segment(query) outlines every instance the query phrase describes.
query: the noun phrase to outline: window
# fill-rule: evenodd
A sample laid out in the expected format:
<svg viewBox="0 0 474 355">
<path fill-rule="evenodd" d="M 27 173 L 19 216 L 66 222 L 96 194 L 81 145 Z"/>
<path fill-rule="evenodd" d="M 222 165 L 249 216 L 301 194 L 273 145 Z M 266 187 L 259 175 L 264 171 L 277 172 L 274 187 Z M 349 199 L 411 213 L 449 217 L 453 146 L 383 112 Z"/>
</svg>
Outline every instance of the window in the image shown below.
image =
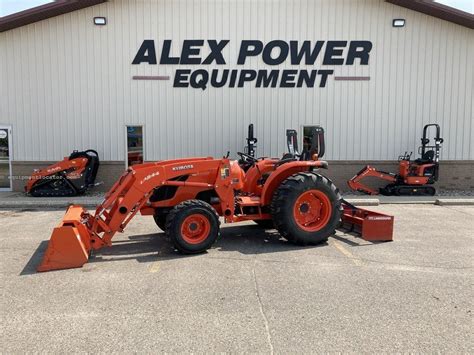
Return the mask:
<svg viewBox="0 0 474 355">
<path fill-rule="evenodd" d="M 138 164 L 142 164 L 144 161 L 143 136 L 143 126 L 126 126 L 127 146 L 127 166 L 130 166 Z"/>
</svg>

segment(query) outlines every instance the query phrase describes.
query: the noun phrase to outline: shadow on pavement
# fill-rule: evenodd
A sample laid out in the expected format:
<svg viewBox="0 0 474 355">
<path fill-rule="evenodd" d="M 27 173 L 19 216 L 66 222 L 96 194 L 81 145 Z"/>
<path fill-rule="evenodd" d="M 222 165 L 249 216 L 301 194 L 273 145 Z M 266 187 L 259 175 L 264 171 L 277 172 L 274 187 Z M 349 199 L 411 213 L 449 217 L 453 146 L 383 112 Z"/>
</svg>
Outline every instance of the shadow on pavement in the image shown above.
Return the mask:
<svg viewBox="0 0 474 355">
<path fill-rule="evenodd" d="M 154 234 L 133 235 L 128 237 L 128 240 L 123 240 L 115 241 L 111 247 L 105 248 L 95 252 L 90 260 L 91 263 L 118 260 L 134 259 L 140 262 L 151 262 L 159 260 L 167 260 L 193 257 L 200 254 L 190 255 L 185 255 L 181 254 L 175 250 L 170 239 L 163 233 L 152 233 Z M 221 229 L 221 238 L 214 244 L 213 248 L 222 251 L 235 251 L 247 255 L 256 254 L 282 252 L 323 246 L 327 243 L 315 246 L 298 246 L 290 243 L 280 236 L 276 230 L 265 230 L 256 225 L 246 225 L 244 226 L 235 226 L 225 227 Z"/>
<path fill-rule="evenodd" d="M 48 244 L 48 240 L 43 240 L 39 245 L 23 269 L 20 274 L 20 276 L 35 274 L 36 272 L 36 268 L 40 263 L 43 257 L 43 255 L 46 249 Z"/>
<path fill-rule="evenodd" d="M 393 241 L 367 241 L 361 238 L 359 234 L 354 232 L 344 230 L 343 233 L 346 235 L 356 238 L 356 241 L 337 235 L 333 235 L 332 238 L 333 238 L 348 245 L 352 247 L 360 247 L 373 246 L 378 244 L 382 244 L 391 242 Z"/>
<path fill-rule="evenodd" d="M 168 237 L 163 233 L 154 233 L 150 234 L 132 235 L 124 240 L 115 240 L 112 246 L 101 249 L 93 252 L 88 263 L 112 262 L 119 260 L 136 260 L 139 262 L 153 262 L 159 260 L 166 260 L 192 257 L 198 255 L 184 255 L 177 252 Z M 311 248 L 326 247 L 327 243 L 310 246 L 300 246 L 290 243 L 285 239 L 274 229 L 266 230 L 256 225 L 246 225 L 242 226 L 227 226 L 221 229 L 221 237 L 215 244 L 213 248 L 223 252 L 230 251 L 235 251 L 245 255 L 275 253 L 291 251 Z M 47 248 L 48 240 L 42 241 L 20 274 L 21 276 L 35 274 L 37 265 L 41 262 L 44 252 Z M 345 239 L 337 236 L 332 236 L 339 240 L 346 241 Z"/>
</svg>

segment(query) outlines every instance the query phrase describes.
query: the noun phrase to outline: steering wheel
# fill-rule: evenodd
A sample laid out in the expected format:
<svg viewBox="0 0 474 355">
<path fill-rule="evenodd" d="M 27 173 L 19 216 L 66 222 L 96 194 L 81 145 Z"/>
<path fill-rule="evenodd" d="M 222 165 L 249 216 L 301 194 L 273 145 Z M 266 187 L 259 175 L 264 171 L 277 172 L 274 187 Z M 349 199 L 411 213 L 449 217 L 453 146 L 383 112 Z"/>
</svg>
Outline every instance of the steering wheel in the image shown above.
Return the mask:
<svg viewBox="0 0 474 355">
<path fill-rule="evenodd" d="M 241 152 L 237 152 L 237 153 L 242 159 L 243 160 L 248 162 L 249 161 L 253 163 L 259 162 L 257 161 L 259 160 L 247 154 Z"/>
</svg>

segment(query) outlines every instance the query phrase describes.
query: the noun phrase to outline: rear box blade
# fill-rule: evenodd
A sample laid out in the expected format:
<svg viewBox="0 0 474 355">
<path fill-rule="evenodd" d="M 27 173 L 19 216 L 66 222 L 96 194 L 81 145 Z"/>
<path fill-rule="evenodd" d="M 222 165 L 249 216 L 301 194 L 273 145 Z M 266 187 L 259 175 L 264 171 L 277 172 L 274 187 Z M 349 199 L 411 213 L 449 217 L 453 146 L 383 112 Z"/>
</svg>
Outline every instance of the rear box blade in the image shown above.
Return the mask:
<svg viewBox="0 0 474 355">
<path fill-rule="evenodd" d="M 87 228 L 82 222 L 82 216 L 85 211 L 81 206 L 70 206 L 61 223 L 54 229 L 50 239 L 41 264 L 38 266 L 37 271 L 41 272 L 53 270 L 82 267 L 88 260 L 90 248 L 90 234 Z"/>
<path fill-rule="evenodd" d="M 343 205 L 342 228 L 352 232 L 358 233 L 365 240 L 374 242 L 379 241 L 393 241 L 393 232 L 394 218 L 393 216 L 367 210 L 352 206 Z"/>
</svg>

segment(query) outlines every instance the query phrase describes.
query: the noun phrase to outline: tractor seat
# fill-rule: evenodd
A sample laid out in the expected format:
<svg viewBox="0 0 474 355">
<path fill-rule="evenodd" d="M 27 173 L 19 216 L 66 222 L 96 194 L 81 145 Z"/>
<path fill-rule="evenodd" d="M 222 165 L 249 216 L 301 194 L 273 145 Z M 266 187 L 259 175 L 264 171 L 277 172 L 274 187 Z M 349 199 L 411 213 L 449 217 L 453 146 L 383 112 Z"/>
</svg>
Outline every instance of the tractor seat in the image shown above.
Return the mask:
<svg viewBox="0 0 474 355">
<path fill-rule="evenodd" d="M 424 153 L 421 158 L 415 160 L 415 163 L 420 164 L 428 164 L 433 162 L 435 154 L 434 150 L 429 150 Z"/>
</svg>

